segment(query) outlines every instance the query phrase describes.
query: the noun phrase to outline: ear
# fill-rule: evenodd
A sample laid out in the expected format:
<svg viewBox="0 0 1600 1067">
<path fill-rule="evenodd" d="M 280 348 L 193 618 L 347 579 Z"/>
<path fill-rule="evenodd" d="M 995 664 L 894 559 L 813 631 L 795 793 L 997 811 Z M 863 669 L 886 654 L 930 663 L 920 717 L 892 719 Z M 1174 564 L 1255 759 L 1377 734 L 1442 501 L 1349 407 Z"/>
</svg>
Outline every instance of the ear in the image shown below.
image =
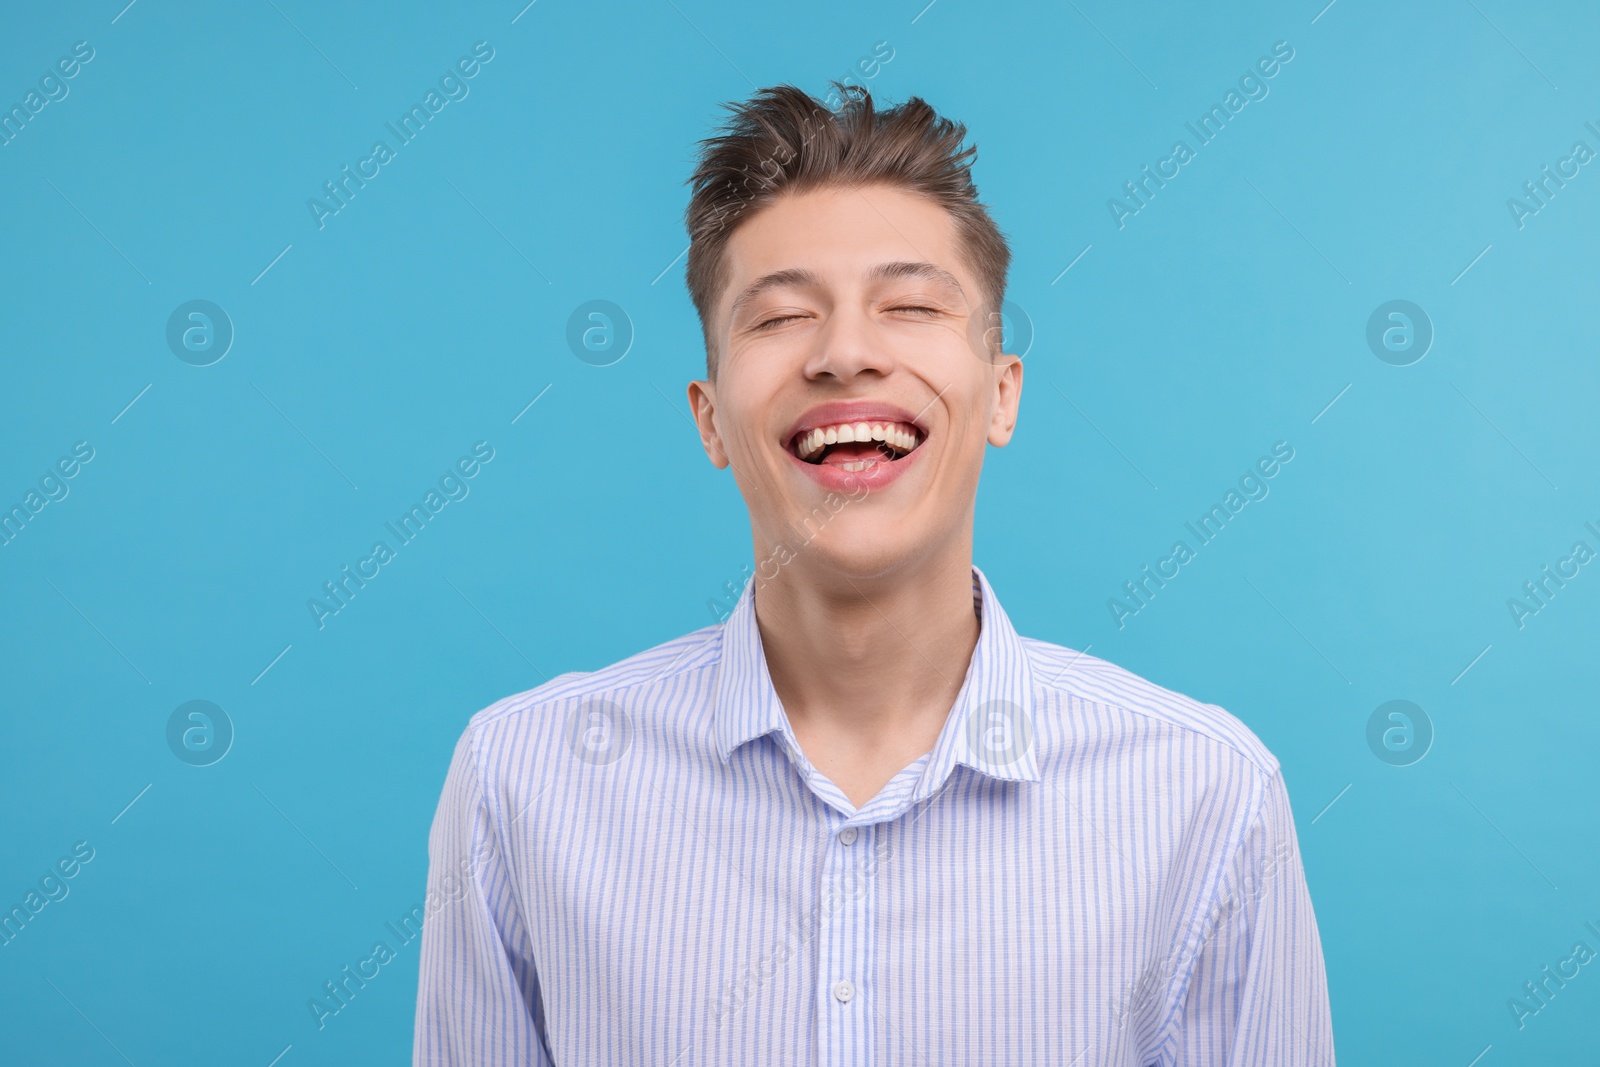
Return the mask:
<svg viewBox="0 0 1600 1067">
<path fill-rule="evenodd" d="M 1015 355 L 1001 355 L 994 363 L 994 378 L 992 387 L 995 391 L 995 404 L 990 423 L 987 439 L 989 443 L 997 447 L 1004 447 L 1012 437 L 1018 414 L 1023 378 L 1023 364 L 1021 358 Z"/>
<path fill-rule="evenodd" d="M 718 469 L 724 469 L 730 464 L 715 424 L 715 385 L 708 380 L 695 380 L 688 383 L 687 390 L 688 403 L 700 435 L 703 448 L 711 462 Z"/>
</svg>

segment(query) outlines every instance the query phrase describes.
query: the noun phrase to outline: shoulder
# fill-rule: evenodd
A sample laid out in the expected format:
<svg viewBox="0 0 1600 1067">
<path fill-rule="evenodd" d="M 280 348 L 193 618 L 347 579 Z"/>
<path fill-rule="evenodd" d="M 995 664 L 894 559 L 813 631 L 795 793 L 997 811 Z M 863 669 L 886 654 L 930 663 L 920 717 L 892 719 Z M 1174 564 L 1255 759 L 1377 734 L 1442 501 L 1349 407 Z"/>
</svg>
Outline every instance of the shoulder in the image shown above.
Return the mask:
<svg viewBox="0 0 1600 1067">
<path fill-rule="evenodd" d="M 1036 689 L 1083 701 L 1113 713 L 1132 724 L 1156 727 L 1155 735 L 1171 739 L 1182 738 L 1216 750 L 1219 756 L 1247 765 L 1268 781 L 1279 774 L 1279 762 L 1247 725 L 1221 707 L 1203 702 L 1166 688 L 1104 659 L 1026 636 L 1021 639 L 1028 654 Z"/>
<path fill-rule="evenodd" d="M 666 684 L 684 674 L 712 667 L 720 660 L 722 625 L 713 624 L 663 643 L 593 672 L 568 672 L 551 679 L 537 687 L 502 698 L 472 715 L 462 738 L 471 746 L 480 748 L 549 722 L 557 722 L 568 710 L 587 702 L 621 696 L 638 689 Z"/>
</svg>

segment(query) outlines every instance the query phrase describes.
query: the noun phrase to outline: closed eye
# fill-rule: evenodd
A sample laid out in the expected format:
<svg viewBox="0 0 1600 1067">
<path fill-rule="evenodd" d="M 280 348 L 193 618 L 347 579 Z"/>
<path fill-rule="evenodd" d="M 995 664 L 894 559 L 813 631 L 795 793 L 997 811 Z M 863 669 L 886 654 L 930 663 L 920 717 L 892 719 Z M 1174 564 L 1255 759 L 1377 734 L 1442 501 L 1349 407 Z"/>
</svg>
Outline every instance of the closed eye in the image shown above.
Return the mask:
<svg viewBox="0 0 1600 1067">
<path fill-rule="evenodd" d="M 797 320 L 806 317 L 799 315 L 791 315 L 787 316 L 776 316 L 756 324 L 751 328 L 755 331 L 764 331 L 787 322 Z M 886 310 L 897 312 L 909 312 L 927 316 L 937 315 L 942 313 L 941 309 L 924 306 L 896 306 Z"/>
</svg>

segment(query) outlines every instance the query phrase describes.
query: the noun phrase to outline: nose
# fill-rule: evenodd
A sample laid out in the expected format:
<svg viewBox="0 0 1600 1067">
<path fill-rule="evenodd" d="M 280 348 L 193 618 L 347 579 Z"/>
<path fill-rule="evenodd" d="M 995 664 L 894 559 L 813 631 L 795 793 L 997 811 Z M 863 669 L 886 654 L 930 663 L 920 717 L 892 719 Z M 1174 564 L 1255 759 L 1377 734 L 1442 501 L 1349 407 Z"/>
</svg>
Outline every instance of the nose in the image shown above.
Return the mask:
<svg viewBox="0 0 1600 1067">
<path fill-rule="evenodd" d="M 845 383 L 865 373 L 887 374 L 894 366 L 894 359 L 869 309 L 840 305 L 833 310 L 824 326 L 815 336 L 815 346 L 805 363 L 804 372 L 810 381 L 828 376 Z"/>
</svg>

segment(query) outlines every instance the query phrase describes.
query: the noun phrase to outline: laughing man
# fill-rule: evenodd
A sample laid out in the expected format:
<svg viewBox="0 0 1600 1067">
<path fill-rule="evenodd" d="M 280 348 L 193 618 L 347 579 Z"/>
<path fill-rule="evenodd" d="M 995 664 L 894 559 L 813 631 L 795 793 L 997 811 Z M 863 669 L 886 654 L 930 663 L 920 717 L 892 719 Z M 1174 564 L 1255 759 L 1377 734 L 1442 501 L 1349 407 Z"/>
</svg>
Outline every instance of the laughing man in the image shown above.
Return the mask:
<svg viewBox="0 0 1600 1067">
<path fill-rule="evenodd" d="M 1333 1046 L 1322 953 L 1280 765 L 1237 718 L 1095 658 L 1017 634 L 972 555 L 974 504 L 985 451 L 1011 440 L 1024 376 L 1019 357 L 1001 352 L 998 318 L 1011 253 L 972 185 L 964 131 L 919 99 L 882 111 L 856 86 L 836 113 L 796 87 L 761 90 L 703 145 L 688 211 L 688 286 L 703 325 L 708 375 L 687 388 L 705 455 L 731 472 L 748 507 L 757 573 L 726 620 L 592 673 L 564 675 L 477 713 L 456 747 L 432 830 L 415 1049 L 417 1065 L 818 1064 L 1333 1065 Z"/>
</svg>

